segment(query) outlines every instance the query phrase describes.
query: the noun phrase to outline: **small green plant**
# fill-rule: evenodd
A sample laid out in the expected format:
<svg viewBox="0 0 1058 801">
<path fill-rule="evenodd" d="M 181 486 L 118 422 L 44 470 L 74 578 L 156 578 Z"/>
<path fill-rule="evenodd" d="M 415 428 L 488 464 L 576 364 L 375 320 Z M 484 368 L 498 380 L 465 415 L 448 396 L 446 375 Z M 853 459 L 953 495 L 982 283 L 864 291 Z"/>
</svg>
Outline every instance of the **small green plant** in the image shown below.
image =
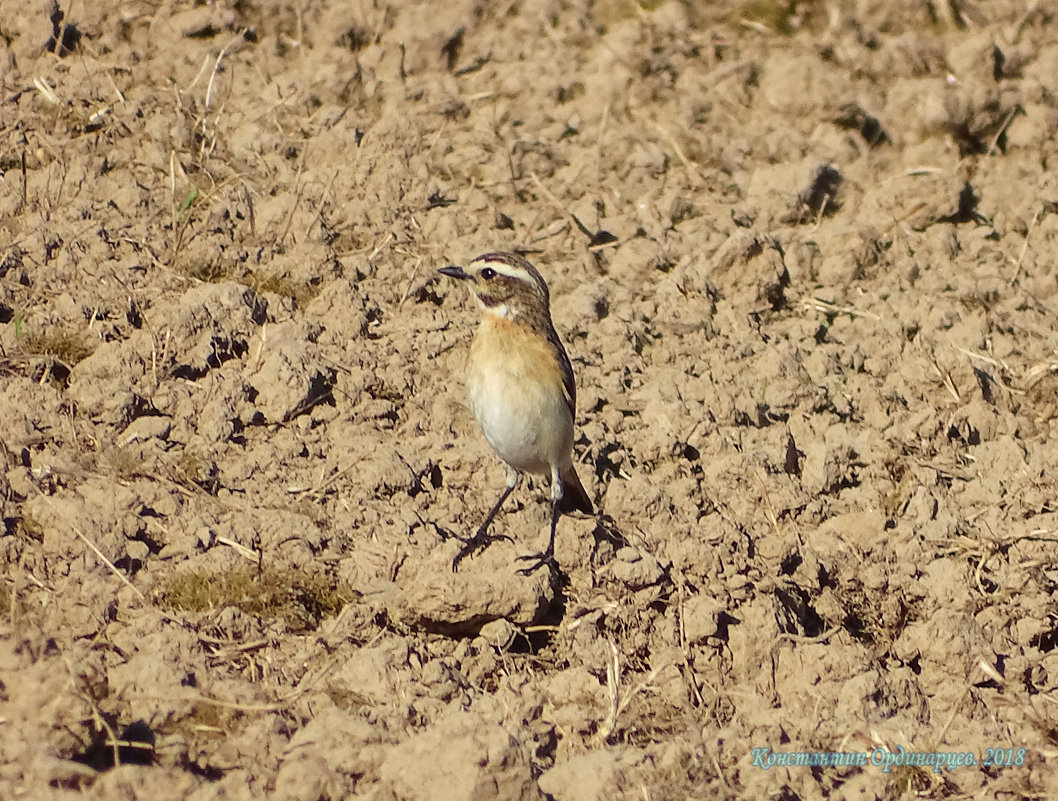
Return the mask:
<svg viewBox="0 0 1058 801">
<path fill-rule="evenodd" d="M 207 283 L 220 283 L 238 278 L 238 269 L 229 261 L 214 260 L 210 261 L 193 262 L 182 270 L 188 276 Z"/>
<path fill-rule="evenodd" d="M 22 518 L 18 521 L 18 525 L 16 531 L 26 538 L 39 542 L 43 541 L 45 529 L 43 523 L 38 519 L 30 514 L 24 514 Z"/>
<path fill-rule="evenodd" d="M 184 450 L 176 460 L 172 470 L 172 478 L 185 487 L 197 486 L 212 493 L 216 491 L 218 485 L 216 464 L 210 460 L 204 458 L 196 452 L 191 450 Z"/>
<path fill-rule="evenodd" d="M 193 204 L 198 199 L 199 191 L 196 189 L 191 189 L 185 197 L 180 206 L 177 212 L 174 216 L 177 221 L 183 220 L 185 216 Z"/>
<path fill-rule="evenodd" d="M 175 235 L 172 249 L 173 253 L 169 266 L 175 266 L 182 251 L 185 235 L 191 220 L 191 208 L 199 198 L 200 193 L 197 188 L 193 188 L 185 196 L 179 207 L 174 206 L 172 212 L 172 225 Z"/>
<path fill-rule="evenodd" d="M 930 773 L 921 767 L 907 766 L 901 766 L 893 769 L 886 788 L 889 792 L 885 797 L 894 801 L 914 795 L 924 794 L 933 789 L 934 781 Z"/>
<path fill-rule="evenodd" d="M 297 281 L 288 276 L 272 275 L 263 275 L 252 271 L 247 277 L 245 283 L 258 294 L 271 293 L 290 298 L 301 308 L 318 294 L 319 288 L 308 281 Z"/>
<path fill-rule="evenodd" d="M 249 614 L 264 618 L 284 621 L 291 631 L 314 631 L 325 617 L 336 614 L 354 595 L 348 585 L 333 582 L 326 577 L 292 569 L 266 569 L 260 572 L 253 568 L 241 567 L 225 572 L 217 573 L 185 572 L 172 576 L 160 592 L 160 603 L 167 608 L 189 612 L 204 612 L 228 606 L 234 606 Z"/>
<path fill-rule="evenodd" d="M 100 464 L 106 467 L 108 474 L 123 478 L 129 478 L 143 474 L 144 466 L 140 457 L 134 450 L 127 448 L 109 448 L 100 455 Z"/>
<path fill-rule="evenodd" d="M 23 346 L 28 353 L 36 355 L 50 355 L 69 366 L 73 366 L 90 355 L 93 351 L 81 336 L 67 331 L 53 331 L 29 334 L 26 338 Z M 16 336 L 19 336 L 20 325 L 16 325 Z"/>
<path fill-rule="evenodd" d="M 742 20 L 761 25 L 777 34 L 790 35 L 793 31 L 792 18 L 795 8 L 793 3 L 776 0 L 750 0 L 739 8 L 738 17 Z"/>
</svg>

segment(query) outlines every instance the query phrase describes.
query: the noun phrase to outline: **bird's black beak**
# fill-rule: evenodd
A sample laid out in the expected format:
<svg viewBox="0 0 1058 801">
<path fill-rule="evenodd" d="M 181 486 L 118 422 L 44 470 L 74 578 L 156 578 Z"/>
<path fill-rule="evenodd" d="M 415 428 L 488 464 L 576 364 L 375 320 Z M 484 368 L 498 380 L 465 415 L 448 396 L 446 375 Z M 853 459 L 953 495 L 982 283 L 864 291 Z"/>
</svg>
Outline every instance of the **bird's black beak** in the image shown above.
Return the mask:
<svg viewBox="0 0 1058 801">
<path fill-rule="evenodd" d="M 472 276 L 464 271 L 460 266 L 449 265 L 439 269 L 440 273 L 452 278 L 463 280 L 468 280 L 472 278 Z"/>
</svg>

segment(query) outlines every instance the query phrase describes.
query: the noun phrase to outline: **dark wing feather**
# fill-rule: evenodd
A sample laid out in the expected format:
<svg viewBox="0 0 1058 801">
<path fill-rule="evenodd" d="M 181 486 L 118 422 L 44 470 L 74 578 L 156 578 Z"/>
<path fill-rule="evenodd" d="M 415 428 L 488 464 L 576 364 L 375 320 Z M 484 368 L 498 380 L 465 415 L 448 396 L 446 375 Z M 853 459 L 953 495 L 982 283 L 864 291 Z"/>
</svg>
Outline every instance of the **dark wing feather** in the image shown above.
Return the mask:
<svg viewBox="0 0 1058 801">
<path fill-rule="evenodd" d="M 548 325 L 547 338 L 554 349 L 561 368 L 564 388 L 568 407 L 572 418 L 576 419 L 576 387 L 571 363 L 561 341 L 552 325 Z"/>
</svg>

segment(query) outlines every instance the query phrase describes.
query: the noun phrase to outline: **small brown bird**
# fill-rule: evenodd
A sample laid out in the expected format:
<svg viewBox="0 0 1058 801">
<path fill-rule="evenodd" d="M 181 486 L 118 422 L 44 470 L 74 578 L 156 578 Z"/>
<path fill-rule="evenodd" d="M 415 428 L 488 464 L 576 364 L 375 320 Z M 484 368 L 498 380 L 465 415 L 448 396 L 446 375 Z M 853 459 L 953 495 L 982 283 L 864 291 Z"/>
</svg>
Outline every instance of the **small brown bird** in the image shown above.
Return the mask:
<svg viewBox="0 0 1058 801">
<path fill-rule="evenodd" d="M 467 387 L 471 408 L 483 434 L 507 467 L 507 485 L 475 535 L 467 539 L 451 565 L 454 571 L 462 559 L 484 549 L 492 541 L 509 537 L 489 536 L 489 528 L 500 508 L 517 485 L 523 471 L 551 476 L 551 512 L 549 541 L 545 551 L 518 558 L 534 563 L 520 572 L 526 575 L 553 561 L 555 533 L 559 515 L 577 510 L 590 515 L 595 510 L 573 466 L 572 453 L 576 392 L 571 364 L 551 321 L 548 288 L 540 273 L 522 256 L 512 253 L 490 253 L 474 258 L 467 271 L 455 265 L 440 268 L 442 274 L 468 283 L 484 314 L 469 354 Z"/>
</svg>

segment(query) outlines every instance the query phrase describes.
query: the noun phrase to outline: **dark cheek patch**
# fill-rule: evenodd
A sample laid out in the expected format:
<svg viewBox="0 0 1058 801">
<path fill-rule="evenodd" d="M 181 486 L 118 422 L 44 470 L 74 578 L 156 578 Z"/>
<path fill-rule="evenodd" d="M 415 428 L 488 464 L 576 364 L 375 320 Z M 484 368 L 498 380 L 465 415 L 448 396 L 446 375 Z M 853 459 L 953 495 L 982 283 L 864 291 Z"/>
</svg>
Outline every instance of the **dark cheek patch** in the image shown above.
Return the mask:
<svg viewBox="0 0 1058 801">
<path fill-rule="evenodd" d="M 489 308 L 495 307 L 501 304 L 500 300 L 494 296 L 482 293 L 478 293 L 478 297 L 482 304 Z"/>
</svg>

